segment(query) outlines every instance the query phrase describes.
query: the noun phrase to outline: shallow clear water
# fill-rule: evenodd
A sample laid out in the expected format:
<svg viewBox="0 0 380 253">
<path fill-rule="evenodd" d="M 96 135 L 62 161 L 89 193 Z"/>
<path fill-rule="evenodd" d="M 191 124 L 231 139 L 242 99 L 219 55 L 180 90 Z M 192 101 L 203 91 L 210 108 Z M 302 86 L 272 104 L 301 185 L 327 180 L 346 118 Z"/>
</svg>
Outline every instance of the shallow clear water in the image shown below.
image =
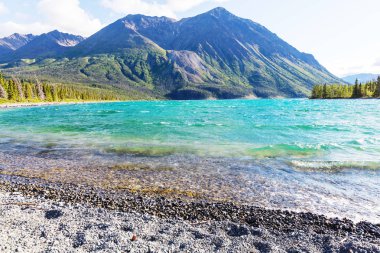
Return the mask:
<svg viewBox="0 0 380 253">
<path fill-rule="evenodd" d="M 236 197 L 236 201 L 255 202 L 271 207 L 312 211 L 380 222 L 380 100 L 231 100 L 227 101 L 176 101 L 85 104 L 0 110 L 0 151 L 26 152 L 30 149 L 40 149 L 53 151 L 84 150 L 91 153 L 102 154 L 109 159 L 115 155 L 119 161 L 125 159 L 139 159 L 172 163 L 187 161 L 190 166 L 180 172 L 197 178 L 196 172 L 191 170 L 191 163 L 203 164 L 204 168 L 201 173 L 205 176 L 216 177 L 215 171 L 219 171 L 226 182 L 230 177 L 229 194 Z M 199 182 L 189 179 L 195 185 Z"/>
</svg>

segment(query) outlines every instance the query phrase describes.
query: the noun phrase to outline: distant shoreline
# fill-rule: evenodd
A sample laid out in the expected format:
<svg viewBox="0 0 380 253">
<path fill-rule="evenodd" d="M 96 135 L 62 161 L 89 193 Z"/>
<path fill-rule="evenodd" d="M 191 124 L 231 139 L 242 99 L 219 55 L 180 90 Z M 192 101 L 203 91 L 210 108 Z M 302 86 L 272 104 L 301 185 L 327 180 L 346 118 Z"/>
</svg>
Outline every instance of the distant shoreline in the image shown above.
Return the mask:
<svg viewBox="0 0 380 253">
<path fill-rule="evenodd" d="M 60 105 L 64 105 L 83 104 L 104 103 L 122 102 L 124 101 L 77 101 L 75 102 L 45 102 L 27 103 L 29 102 L 21 103 L 8 103 L 0 104 L 0 109 L 12 108 L 31 107 L 45 106 Z"/>
</svg>

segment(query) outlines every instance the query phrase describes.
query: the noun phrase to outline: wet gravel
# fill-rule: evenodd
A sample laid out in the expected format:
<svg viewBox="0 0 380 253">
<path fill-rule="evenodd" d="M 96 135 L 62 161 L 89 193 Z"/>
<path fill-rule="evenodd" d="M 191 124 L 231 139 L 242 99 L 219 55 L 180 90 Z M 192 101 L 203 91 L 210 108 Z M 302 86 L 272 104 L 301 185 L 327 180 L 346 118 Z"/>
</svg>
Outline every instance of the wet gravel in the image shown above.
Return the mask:
<svg viewBox="0 0 380 253">
<path fill-rule="evenodd" d="M 111 252 L 380 252 L 380 226 L 366 222 L 355 223 L 347 219 L 333 219 L 320 215 L 267 209 L 251 206 L 219 202 L 194 201 L 148 196 L 124 192 L 103 191 L 89 187 L 82 187 L 75 185 L 43 185 L 31 179 L 23 182 L 2 180 L 0 184 L 0 212 L 1 216 L 0 225 L 3 229 L 0 234 L 0 252 L 14 252 L 19 249 L 23 252 L 88 252 L 92 251 Z"/>
</svg>

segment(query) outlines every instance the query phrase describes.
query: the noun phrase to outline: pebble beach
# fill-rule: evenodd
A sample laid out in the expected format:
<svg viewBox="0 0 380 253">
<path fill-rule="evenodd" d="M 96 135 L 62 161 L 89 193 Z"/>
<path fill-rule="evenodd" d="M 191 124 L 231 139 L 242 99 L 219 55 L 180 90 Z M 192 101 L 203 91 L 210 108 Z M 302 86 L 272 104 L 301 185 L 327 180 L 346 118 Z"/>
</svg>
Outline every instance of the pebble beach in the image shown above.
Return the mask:
<svg viewBox="0 0 380 253">
<path fill-rule="evenodd" d="M 2 181 L 0 189 L 0 212 L 1 216 L 0 251 L 5 252 L 380 252 L 380 226 L 365 222 L 355 224 L 349 220 L 330 219 L 320 215 L 273 210 L 247 206 L 237 206 L 231 203 L 188 202 L 180 200 L 168 200 L 159 197 L 153 198 L 145 196 L 132 195 L 116 198 L 105 193 L 97 194 L 92 189 L 80 190 L 74 186 L 48 187 L 39 186 L 29 181 L 28 185 Z"/>
</svg>

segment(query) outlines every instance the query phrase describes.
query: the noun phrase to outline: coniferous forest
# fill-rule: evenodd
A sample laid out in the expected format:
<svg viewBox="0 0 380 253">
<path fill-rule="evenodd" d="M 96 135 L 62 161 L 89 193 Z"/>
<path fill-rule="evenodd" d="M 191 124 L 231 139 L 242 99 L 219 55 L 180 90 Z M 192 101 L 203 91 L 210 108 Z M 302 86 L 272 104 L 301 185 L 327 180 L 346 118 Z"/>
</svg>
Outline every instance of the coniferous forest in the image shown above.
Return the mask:
<svg viewBox="0 0 380 253">
<path fill-rule="evenodd" d="M 312 91 L 311 99 L 338 99 L 361 98 L 380 98 L 380 77 L 375 81 L 371 81 L 363 84 L 358 82 L 357 79 L 354 85 L 333 84 L 329 85 L 326 84 L 322 85 L 315 85 Z"/>
<path fill-rule="evenodd" d="M 125 98 L 121 95 L 117 94 L 114 90 L 71 84 L 55 84 L 42 82 L 36 77 L 32 80 L 20 79 L 16 77 L 5 78 L 0 72 L 0 103 L 17 102 L 54 102 L 77 101 L 100 101 L 121 100 Z"/>
</svg>

